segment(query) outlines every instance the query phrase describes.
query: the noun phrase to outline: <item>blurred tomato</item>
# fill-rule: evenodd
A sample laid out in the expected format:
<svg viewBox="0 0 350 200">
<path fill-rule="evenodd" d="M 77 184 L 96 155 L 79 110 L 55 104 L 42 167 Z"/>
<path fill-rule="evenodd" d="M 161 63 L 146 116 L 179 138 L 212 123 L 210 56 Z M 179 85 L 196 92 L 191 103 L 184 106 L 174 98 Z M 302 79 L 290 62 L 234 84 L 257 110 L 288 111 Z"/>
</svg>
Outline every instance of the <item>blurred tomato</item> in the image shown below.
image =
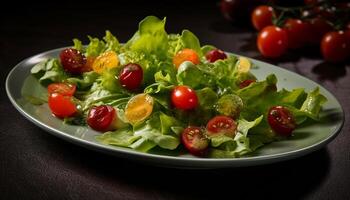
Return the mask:
<svg viewBox="0 0 350 200">
<path fill-rule="evenodd" d="M 256 30 L 260 30 L 266 27 L 267 26 L 272 25 L 273 9 L 272 7 L 264 5 L 256 7 L 252 13 L 251 17 L 252 23 L 254 27 Z"/>
<path fill-rule="evenodd" d="M 265 4 L 269 1 L 267 0 L 221 0 L 220 5 L 221 12 L 226 19 L 233 22 L 243 24 L 249 21 L 250 17 L 249 17 L 254 8 L 259 5 Z"/>
<path fill-rule="evenodd" d="M 288 48 L 294 49 L 299 48 L 303 46 L 308 42 L 309 36 L 305 36 L 310 33 L 310 26 L 308 23 L 304 22 L 299 19 L 288 19 L 285 24 L 284 27 L 285 31 L 287 32 L 288 38 Z"/>
<path fill-rule="evenodd" d="M 325 34 L 333 29 L 333 28 L 327 21 L 322 18 L 318 17 L 312 19 L 309 21 L 311 32 L 310 30 L 311 36 L 309 39 L 309 42 L 315 44 L 319 44 Z"/>
<path fill-rule="evenodd" d="M 323 38 L 321 44 L 321 48 L 322 54 L 324 58 L 326 61 L 335 62 L 340 62 L 344 61 L 348 58 L 350 50 L 350 41 L 349 41 L 347 36 L 344 31 L 334 31 L 327 33 Z"/>
</svg>

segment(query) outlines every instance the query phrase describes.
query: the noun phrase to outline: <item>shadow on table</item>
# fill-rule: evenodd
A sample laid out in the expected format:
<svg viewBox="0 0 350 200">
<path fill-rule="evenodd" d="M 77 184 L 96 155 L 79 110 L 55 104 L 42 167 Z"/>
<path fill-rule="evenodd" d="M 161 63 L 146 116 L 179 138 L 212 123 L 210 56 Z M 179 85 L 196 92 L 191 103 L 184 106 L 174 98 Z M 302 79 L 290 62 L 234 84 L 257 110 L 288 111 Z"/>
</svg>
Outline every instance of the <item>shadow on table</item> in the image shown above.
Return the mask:
<svg viewBox="0 0 350 200">
<path fill-rule="evenodd" d="M 312 72 L 315 74 L 317 74 L 317 78 L 319 81 L 323 81 L 327 80 L 331 81 L 335 81 L 340 78 L 346 76 L 347 70 L 346 72 L 346 67 L 350 67 L 350 61 L 348 64 L 344 63 L 336 64 L 327 62 L 323 62 L 318 64 L 313 67 Z"/>
<path fill-rule="evenodd" d="M 184 199 L 196 199 L 211 198 L 219 199 L 223 196 L 229 196 L 235 199 L 239 197 L 250 198 L 254 197 L 263 198 L 270 198 L 297 199 L 304 197 L 320 185 L 328 174 L 330 162 L 329 155 L 326 148 L 316 152 L 300 158 L 284 162 L 267 165 L 251 167 L 202 170 L 176 169 L 148 166 L 143 164 L 130 162 L 126 160 L 122 160 L 107 156 L 99 157 L 97 162 L 92 161 L 87 163 L 97 173 L 108 175 L 109 181 L 116 182 L 147 190 L 156 191 L 156 193 L 162 197 Z M 93 164 L 98 162 L 98 165 Z"/>
</svg>

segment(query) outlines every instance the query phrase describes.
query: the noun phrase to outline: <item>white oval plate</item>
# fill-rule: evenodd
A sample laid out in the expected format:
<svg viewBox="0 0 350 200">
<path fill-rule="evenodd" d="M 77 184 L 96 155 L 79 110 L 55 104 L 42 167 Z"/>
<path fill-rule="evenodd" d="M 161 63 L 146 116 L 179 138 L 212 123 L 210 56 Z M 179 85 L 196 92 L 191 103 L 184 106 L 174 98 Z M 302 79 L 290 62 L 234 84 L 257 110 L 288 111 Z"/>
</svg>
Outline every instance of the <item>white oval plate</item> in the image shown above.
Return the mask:
<svg viewBox="0 0 350 200">
<path fill-rule="evenodd" d="M 271 143 L 259 149 L 251 155 L 241 158 L 228 158 L 224 159 L 200 158 L 189 155 L 173 156 L 138 152 L 131 149 L 121 147 L 105 145 L 98 142 L 95 138 L 98 133 L 86 127 L 69 125 L 63 124 L 61 120 L 52 116 L 47 104 L 39 106 L 33 105 L 23 98 L 22 94 L 31 91 L 37 92 L 41 90 L 46 91 L 30 74 L 30 69 L 39 62 L 49 58 L 57 57 L 59 53 L 63 48 L 45 52 L 26 59 L 14 67 L 8 75 L 6 82 L 6 90 L 9 98 L 17 110 L 24 116 L 36 125 L 58 137 L 73 143 L 90 149 L 133 160 L 149 164 L 160 165 L 170 167 L 193 168 L 210 168 L 237 167 L 258 165 L 276 162 L 299 157 L 319 149 L 335 138 L 342 128 L 344 121 L 344 114 L 341 106 L 334 96 L 324 88 L 316 83 L 295 73 L 257 60 L 251 59 L 254 64 L 258 67 L 251 70 L 259 80 L 265 79 L 266 76 L 273 73 L 278 77 L 278 88 L 292 89 L 293 88 L 302 87 L 309 91 L 316 87 L 320 87 L 320 91 L 328 100 L 321 114 L 321 121 L 297 129 L 294 136 L 286 140 Z"/>
</svg>

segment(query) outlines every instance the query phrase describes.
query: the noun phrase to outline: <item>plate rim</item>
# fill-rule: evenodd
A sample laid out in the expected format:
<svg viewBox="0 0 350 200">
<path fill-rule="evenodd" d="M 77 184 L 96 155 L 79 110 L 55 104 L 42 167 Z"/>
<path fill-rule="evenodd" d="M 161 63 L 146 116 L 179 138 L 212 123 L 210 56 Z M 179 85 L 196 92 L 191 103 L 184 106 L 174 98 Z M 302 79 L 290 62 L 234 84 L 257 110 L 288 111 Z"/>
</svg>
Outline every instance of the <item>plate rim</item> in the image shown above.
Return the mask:
<svg viewBox="0 0 350 200">
<path fill-rule="evenodd" d="M 249 59 L 255 62 L 259 62 L 285 72 L 290 73 L 297 77 L 311 82 L 328 93 L 333 97 L 335 101 L 339 106 L 341 117 L 341 121 L 338 127 L 325 138 L 311 145 L 302 148 L 280 153 L 248 157 L 234 158 L 215 158 L 183 157 L 163 155 L 140 152 L 127 148 L 112 146 L 90 141 L 74 136 L 52 127 L 36 119 L 24 110 L 16 101 L 10 89 L 10 79 L 22 65 L 32 58 L 41 56 L 58 51 L 68 47 L 62 47 L 53 49 L 40 53 L 34 55 L 24 59 L 13 67 L 9 72 L 6 78 L 5 87 L 8 98 L 17 111 L 27 119 L 45 131 L 61 139 L 89 149 L 105 153 L 119 157 L 129 158 L 137 161 L 138 158 L 144 161 L 154 162 L 153 164 L 161 163 L 169 161 L 173 167 L 188 168 L 186 167 L 195 168 L 208 168 L 231 167 L 238 167 L 268 164 L 300 157 L 315 151 L 323 147 L 333 140 L 341 131 L 344 125 L 345 119 L 344 109 L 336 97 L 326 88 L 314 81 L 297 73 L 270 63 L 247 57 Z M 240 56 L 242 55 L 226 52 L 227 53 Z M 173 162 L 178 162 L 178 166 Z M 205 167 L 200 165 L 205 163 Z"/>
</svg>

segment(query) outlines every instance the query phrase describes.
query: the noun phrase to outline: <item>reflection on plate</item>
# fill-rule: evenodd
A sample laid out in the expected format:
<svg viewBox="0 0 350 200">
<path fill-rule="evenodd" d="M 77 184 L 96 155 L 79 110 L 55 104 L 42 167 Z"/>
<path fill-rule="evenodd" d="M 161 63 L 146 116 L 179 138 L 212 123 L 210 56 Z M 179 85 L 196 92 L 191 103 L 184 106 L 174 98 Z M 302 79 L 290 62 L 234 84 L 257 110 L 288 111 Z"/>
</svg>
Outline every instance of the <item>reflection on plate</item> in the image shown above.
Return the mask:
<svg viewBox="0 0 350 200">
<path fill-rule="evenodd" d="M 321 121 L 316 123 L 303 125 L 295 131 L 295 136 L 283 141 L 274 142 L 263 147 L 246 157 L 240 158 L 215 159 L 194 157 L 190 155 L 183 155 L 179 156 L 169 155 L 161 152 L 145 153 L 137 152 L 131 149 L 104 145 L 96 141 L 95 137 L 98 133 L 86 127 L 75 126 L 63 124 L 61 120 L 52 116 L 47 105 L 35 106 L 22 97 L 22 91 L 28 94 L 45 90 L 34 78 L 30 76 L 30 70 L 33 65 L 45 59 L 53 57 L 57 57 L 61 49 L 56 49 L 29 58 L 18 64 L 9 74 L 6 81 L 6 87 L 7 93 L 11 101 L 17 110 L 28 119 L 41 128 L 56 136 L 78 145 L 94 150 L 150 164 L 161 165 L 169 167 L 202 168 L 237 167 L 265 164 L 290 159 L 301 156 L 314 151 L 322 147 L 332 140 L 339 133 L 344 121 L 344 115 L 341 106 L 334 96 L 320 85 L 297 74 L 272 65 L 255 60 L 252 60 L 255 65 L 260 66 L 251 70 L 256 75 L 258 79 L 263 79 L 269 74 L 274 73 L 278 78 L 278 88 L 283 88 L 290 89 L 298 87 L 302 87 L 309 91 L 317 86 L 320 87 L 320 92 L 327 97 L 328 101 L 324 106 L 324 109 L 321 114 Z"/>
</svg>

